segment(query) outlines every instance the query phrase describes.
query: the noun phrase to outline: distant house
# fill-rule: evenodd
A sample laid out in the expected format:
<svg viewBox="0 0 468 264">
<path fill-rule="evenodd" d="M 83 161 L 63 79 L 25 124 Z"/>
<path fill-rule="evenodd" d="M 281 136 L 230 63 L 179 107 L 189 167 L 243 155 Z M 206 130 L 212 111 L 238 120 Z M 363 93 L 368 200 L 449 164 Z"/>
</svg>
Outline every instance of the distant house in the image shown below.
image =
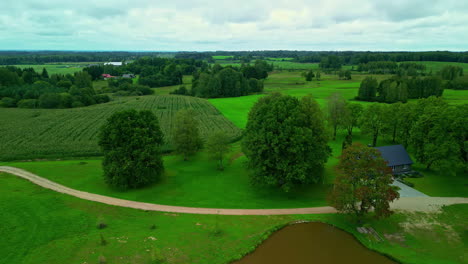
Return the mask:
<svg viewBox="0 0 468 264">
<path fill-rule="evenodd" d="M 103 64 L 105 65 L 109 65 L 118 66 L 122 66 L 122 62 L 107 62 Z"/>
<path fill-rule="evenodd" d="M 111 79 L 111 78 L 115 78 L 116 77 L 109 74 L 103 74 L 101 75 L 104 80 Z"/>
<path fill-rule="evenodd" d="M 412 166 L 413 162 L 405 149 L 402 145 L 394 145 L 390 146 L 376 147 L 376 148 L 381 154 L 384 160 L 388 162 L 387 166 L 392 168 L 393 174 L 394 175 L 410 172 L 412 171 L 411 164 Z"/>
<path fill-rule="evenodd" d="M 123 73 L 122 78 L 135 78 L 135 75 L 133 74 L 124 74 Z"/>
</svg>

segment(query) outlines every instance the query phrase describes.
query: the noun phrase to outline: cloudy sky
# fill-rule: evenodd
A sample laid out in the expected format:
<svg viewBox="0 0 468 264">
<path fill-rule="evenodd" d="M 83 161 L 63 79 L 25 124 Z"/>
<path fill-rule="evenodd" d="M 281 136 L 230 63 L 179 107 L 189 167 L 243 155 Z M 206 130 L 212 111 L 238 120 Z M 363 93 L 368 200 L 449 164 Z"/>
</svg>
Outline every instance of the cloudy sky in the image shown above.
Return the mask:
<svg viewBox="0 0 468 264">
<path fill-rule="evenodd" d="M 77 50 L 142 50 L 163 51 L 194 50 L 275 50 L 279 49 L 298 50 L 441 50 L 468 51 L 468 0 L 329 0 L 325 1 L 305 0 L 243 0 L 239 1 L 203 0 L 134 0 L 130 1 L 108 0 L 0 0 L 0 50 L 16 49 Z"/>
</svg>

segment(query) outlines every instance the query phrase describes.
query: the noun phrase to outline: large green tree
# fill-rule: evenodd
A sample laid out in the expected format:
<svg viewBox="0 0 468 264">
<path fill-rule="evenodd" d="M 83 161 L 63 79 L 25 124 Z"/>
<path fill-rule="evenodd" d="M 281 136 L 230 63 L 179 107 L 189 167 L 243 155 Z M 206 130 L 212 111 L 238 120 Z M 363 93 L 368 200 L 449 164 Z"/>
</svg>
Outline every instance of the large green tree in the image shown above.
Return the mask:
<svg viewBox="0 0 468 264">
<path fill-rule="evenodd" d="M 375 103 L 370 105 L 363 111 L 361 116 L 359 120 L 360 127 L 363 134 L 370 135 L 372 138 L 372 146 L 376 146 L 378 138 L 384 125 L 385 117 L 383 113 L 385 105 L 377 104 L 379 103 Z"/>
<path fill-rule="evenodd" d="M 363 106 L 361 104 L 355 103 L 350 103 L 346 102 L 344 116 L 342 122 L 343 127 L 347 130 L 349 136 L 353 137 L 352 136 L 353 129 L 358 126 L 358 122 L 363 110 Z"/>
<path fill-rule="evenodd" d="M 101 129 L 99 136 L 99 144 L 104 154 L 103 166 L 105 182 L 111 186 L 124 190 L 126 189 L 142 187 L 155 182 L 164 171 L 160 148 L 163 142 L 163 135 L 160 129 L 158 120 L 152 112 L 147 110 L 138 112 L 135 110 L 127 110 L 120 112 L 114 113 L 107 121 Z"/>
<path fill-rule="evenodd" d="M 330 125 L 333 129 L 333 140 L 335 140 L 338 127 L 343 125 L 344 124 L 344 120 L 346 113 L 346 100 L 339 93 L 335 93 L 333 94 L 327 98 L 327 115 L 328 121 Z"/>
<path fill-rule="evenodd" d="M 331 149 L 327 144 L 327 136 L 324 116 L 317 102 L 309 96 L 304 97 L 300 100 L 294 97 L 276 93 L 259 99 L 250 112 L 243 142 L 241 147 L 248 158 L 248 165 L 252 170 L 251 178 L 254 183 L 279 187 L 286 191 L 290 190 L 293 186 L 306 183 L 317 182 L 321 179 L 323 167 L 331 153 Z"/>
<path fill-rule="evenodd" d="M 361 100 L 368 101 L 372 101 L 375 99 L 377 90 L 378 88 L 378 82 L 375 78 L 371 77 L 366 77 L 361 83 L 359 88 L 358 95 L 358 99 Z"/>
<path fill-rule="evenodd" d="M 174 134 L 174 141 L 175 149 L 177 153 L 183 156 L 184 160 L 188 160 L 189 156 L 193 155 L 202 147 L 203 143 L 199 133 L 198 122 L 195 118 L 196 114 L 193 110 L 189 109 L 183 109 L 176 114 Z"/>
<path fill-rule="evenodd" d="M 206 148 L 211 157 L 218 162 L 218 169 L 220 170 L 224 170 L 223 160 L 225 155 L 230 151 L 229 138 L 225 132 L 223 131 L 218 131 L 208 137 L 206 144 Z"/>
<path fill-rule="evenodd" d="M 418 101 L 416 108 L 418 112 L 418 118 L 414 123 L 410 131 L 410 145 L 413 152 L 414 156 L 420 163 L 425 164 L 427 169 L 434 167 L 445 172 L 450 172 L 454 173 L 460 164 L 460 149 L 456 133 L 450 128 L 456 127 L 457 123 L 454 114 L 454 109 L 450 107 L 441 98 L 430 97 L 430 98 Z"/>
<path fill-rule="evenodd" d="M 373 208 L 377 218 L 387 217 L 392 214 L 389 203 L 399 198 L 398 187 L 392 186 L 392 172 L 377 149 L 365 146 L 359 143 L 354 143 L 343 151 L 337 167 L 337 175 L 335 179 L 334 186 L 329 198 L 332 206 L 341 212 L 345 213 L 354 214 L 360 221 Z"/>
</svg>

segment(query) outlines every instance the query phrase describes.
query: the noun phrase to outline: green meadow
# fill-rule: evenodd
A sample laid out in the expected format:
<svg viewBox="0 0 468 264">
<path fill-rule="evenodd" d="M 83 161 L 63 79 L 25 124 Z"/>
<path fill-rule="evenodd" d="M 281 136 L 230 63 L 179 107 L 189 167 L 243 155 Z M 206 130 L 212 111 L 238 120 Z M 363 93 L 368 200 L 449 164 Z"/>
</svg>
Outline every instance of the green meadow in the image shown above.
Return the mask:
<svg viewBox="0 0 468 264">
<path fill-rule="evenodd" d="M 69 63 L 51 64 L 27 65 L 11 65 L 13 66 L 21 68 L 33 68 L 36 72 L 41 73 L 44 67 L 46 69 L 49 75 L 56 74 L 74 74 L 75 72 L 82 71 L 83 67 L 85 67 L 90 64 L 94 64 L 92 62 L 80 63 L 73 62 Z"/>
<path fill-rule="evenodd" d="M 468 257 L 466 253 L 466 228 L 464 221 L 468 216 L 468 205 L 457 205 L 445 207 L 440 214 L 428 213 L 398 213 L 387 219 L 377 221 L 369 218 L 368 224 L 386 239 L 379 243 L 369 235 L 357 233 L 355 224 L 343 215 L 336 214 L 324 215 L 247 216 L 197 215 L 154 212 L 117 207 L 86 201 L 48 190 L 16 177 L 0 173 L 0 212 L 2 223 L 0 230 L 0 263 L 18 264 L 107 263 L 133 263 L 137 264 L 156 263 L 184 264 L 189 263 L 203 263 L 218 264 L 229 263 L 252 251 L 275 230 L 295 220 L 318 221 L 332 224 L 351 233 L 362 243 L 369 248 L 388 255 L 404 263 L 445 264 L 466 263 Z M 96 227 L 101 223 L 107 226 L 102 229 Z"/>
</svg>

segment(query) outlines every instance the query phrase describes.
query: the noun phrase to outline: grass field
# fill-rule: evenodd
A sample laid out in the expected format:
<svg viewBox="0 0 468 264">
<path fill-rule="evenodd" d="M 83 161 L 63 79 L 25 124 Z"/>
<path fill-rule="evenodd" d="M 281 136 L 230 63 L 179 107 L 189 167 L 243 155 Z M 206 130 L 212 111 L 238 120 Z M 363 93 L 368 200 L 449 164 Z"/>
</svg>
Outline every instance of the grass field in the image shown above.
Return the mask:
<svg viewBox="0 0 468 264">
<path fill-rule="evenodd" d="M 90 64 L 94 64 L 91 62 L 81 63 L 71 62 L 70 63 L 50 64 L 28 65 L 11 65 L 21 68 L 33 68 L 36 72 L 41 73 L 44 67 L 47 71 L 49 75 L 56 74 L 72 74 L 79 71 L 82 71 L 83 67 L 85 67 Z"/>
<path fill-rule="evenodd" d="M 149 212 L 105 205 L 82 200 L 44 189 L 22 179 L 0 173 L 0 217 L 2 224 L 0 231 L 0 264 L 30 264 L 99 263 L 99 256 L 105 257 L 108 263 L 133 263 L 137 264 L 156 263 L 178 264 L 195 263 L 226 264 L 253 250 L 256 245 L 265 239 L 271 231 L 289 222 L 297 220 L 319 221 L 332 224 L 351 233 L 366 246 L 373 249 L 392 256 L 403 263 L 420 264 L 445 264 L 466 263 L 468 257 L 464 245 L 467 241 L 465 220 L 468 216 L 468 205 L 447 206 L 441 214 L 397 214 L 381 221 L 369 220 L 368 225 L 374 228 L 386 240 L 377 242 L 367 235 L 358 233 L 353 222 L 342 215 L 239 216 L 196 215 Z M 108 226 L 103 229 L 97 229 L 97 223 L 104 223 Z M 101 234 L 105 241 L 105 245 L 101 245 Z M 154 258 L 164 259 L 158 263 Z"/>
<path fill-rule="evenodd" d="M 223 130 L 233 139 L 240 136 L 240 130 L 220 113 L 217 109 L 204 99 L 190 97 L 169 95 L 161 96 L 120 97 L 109 103 L 80 108 L 68 109 L 30 109 L 0 108 L 0 139 L 0 160 L 39 158 L 57 158 L 100 155 L 100 151 L 97 145 L 97 136 L 100 128 L 111 114 L 117 111 L 128 109 L 148 109 L 153 111 L 158 117 L 165 136 L 166 143 L 162 149 L 171 149 L 172 138 L 170 131 L 172 131 L 176 112 L 181 109 L 191 108 L 196 110 L 202 136 L 205 137 L 214 131 Z"/>
<path fill-rule="evenodd" d="M 229 55 L 226 56 L 220 55 L 216 56 L 213 56 L 211 57 L 215 60 L 224 60 L 233 58 L 233 56 L 229 56 Z"/>
<path fill-rule="evenodd" d="M 468 72 L 468 63 L 447 62 L 442 62 L 428 61 L 410 61 L 415 63 L 424 64 L 426 67 L 426 71 L 429 72 L 432 70 L 433 73 L 437 73 L 438 72 L 444 67 L 448 65 L 458 66 L 463 68 L 464 70 L 464 72 Z"/>
</svg>

